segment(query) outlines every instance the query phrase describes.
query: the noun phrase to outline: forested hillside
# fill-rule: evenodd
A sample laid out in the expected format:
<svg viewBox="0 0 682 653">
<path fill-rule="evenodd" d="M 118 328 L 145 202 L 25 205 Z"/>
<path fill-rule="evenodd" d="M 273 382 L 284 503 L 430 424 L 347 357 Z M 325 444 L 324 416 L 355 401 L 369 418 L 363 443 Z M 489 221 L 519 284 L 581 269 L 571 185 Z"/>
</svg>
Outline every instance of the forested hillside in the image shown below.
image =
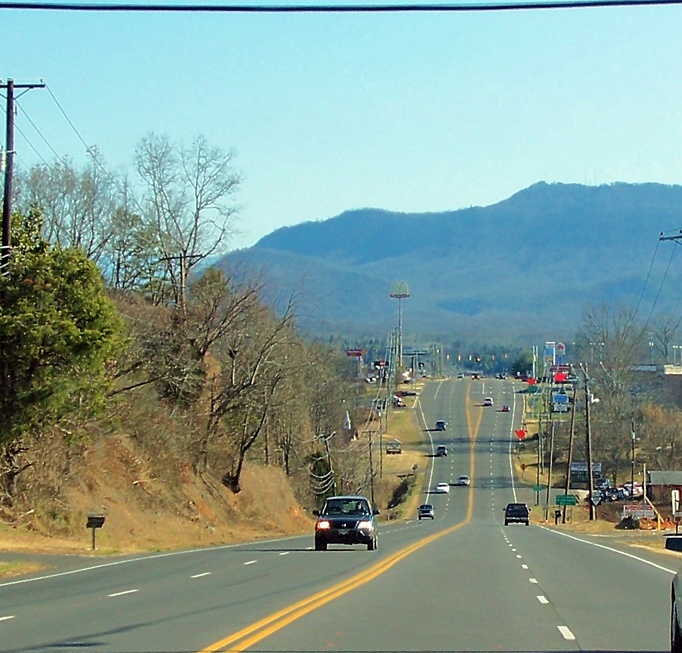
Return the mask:
<svg viewBox="0 0 682 653">
<path fill-rule="evenodd" d="M 305 308 L 302 325 L 315 332 L 384 332 L 393 327 L 397 309 L 389 294 L 393 281 L 407 281 L 412 296 L 404 305 L 404 326 L 409 332 L 441 340 L 454 333 L 467 339 L 496 340 L 507 338 L 528 343 L 549 339 L 569 340 L 586 307 L 603 301 L 634 306 L 640 301 L 648 308 L 656 301 L 658 310 L 669 310 L 678 303 L 682 266 L 672 259 L 674 244 L 663 242 L 652 265 L 661 232 L 678 231 L 682 226 L 682 186 L 616 184 L 601 186 L 538 183 L 495 205 L 434 213 L 394 213 L 378 209 L 350 210 L 336 217 L 275 230 L 250 249 L 229 254 L 220 264 L 226 270 L 238 265 L 256 271 L 282 291 L 296 289 Z M 664 275 L 667 282 L 658 290 Z"/>
</svg>

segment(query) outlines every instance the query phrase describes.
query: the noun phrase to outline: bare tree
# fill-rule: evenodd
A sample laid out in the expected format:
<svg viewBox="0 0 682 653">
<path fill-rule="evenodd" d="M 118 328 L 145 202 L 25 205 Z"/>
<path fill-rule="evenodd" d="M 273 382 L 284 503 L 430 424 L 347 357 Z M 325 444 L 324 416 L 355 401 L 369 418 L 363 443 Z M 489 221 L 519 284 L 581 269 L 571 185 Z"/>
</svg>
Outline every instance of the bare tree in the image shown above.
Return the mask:
<svg viewBox="0 0 682 653">
<path fill-rule="evenodd" d="M 231 231 L 231 223 L 237 211 L 232 199 L 241 181 L 240 174 L 233 169 L 234 152 L 209 146 L 204 136 L 197 136 L 189 147 L 173 144 L 167 137 L 151 133 L 141 140 L 136 150 L 136 169 L 145 186 L 143 215 L 151 242 L 164 266 L 172 287 L 175 301 L 181 313 L 185 313 L 187 280 L 192 270 L 207 258 L 220 252 Z"/>
<path fill-rule="evenodd" d="M 651 337 L 655 347 L 660 353 L 663 360 L 666 364 L 671 362 L 672 354 L 672 345 L 677 337 L 682 317 L 669 314 L 656 317 L 649 326 Z"/>
<path fill-rule="evenodd" d="M 90 159 L 82 171 L 77 170 L 72 161 L 66 158 L 59 160 L 50 165 L 43 164 L 34 166 L 20 180 L 19 188 L 18 207 L 26 209 L 31 206 L 37 206 L 42 212 L 44 219 L 44 237 L 50 242 L 64 248 L 69 247 L 80 248 L 92 261 L 99 262 L 107 245 L 114 233 L 113 218 L 120 201 L 120 193 L 115 175 L 107 170 L 103 157 L 96 148 L 89 152 Z"/>
</svg>

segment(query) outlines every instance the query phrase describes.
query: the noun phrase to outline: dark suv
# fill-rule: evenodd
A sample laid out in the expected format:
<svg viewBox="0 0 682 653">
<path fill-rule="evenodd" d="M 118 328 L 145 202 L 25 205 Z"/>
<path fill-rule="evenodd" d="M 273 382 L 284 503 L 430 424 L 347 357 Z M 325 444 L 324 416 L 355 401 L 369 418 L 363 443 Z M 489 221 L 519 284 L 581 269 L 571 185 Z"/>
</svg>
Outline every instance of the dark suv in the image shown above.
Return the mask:
<svg viewBox="0 0 682 653">
<path fill-rule="evenodd" d="M 524 523 L 527 527 L 529 524 L 529 519 L 530 511 L 526 503 L 508 503 L 504 510 L 505 516 L 504 521 L 505 527 L 511 523 Z"/>
<path fill-rule="evenodd" d="M 376 550 L 378 546 L 378 538 L 376 517 L 379 513 L 379 509 L 373 509 L 369 500 L 362 496 L 334 496 L 326 499 L 322 509 L 312 511 L 318 517 L 315 527 L 315 550 L 326 550 L 328 544 L 365 544 L 368 550 Z"/>
</svg>

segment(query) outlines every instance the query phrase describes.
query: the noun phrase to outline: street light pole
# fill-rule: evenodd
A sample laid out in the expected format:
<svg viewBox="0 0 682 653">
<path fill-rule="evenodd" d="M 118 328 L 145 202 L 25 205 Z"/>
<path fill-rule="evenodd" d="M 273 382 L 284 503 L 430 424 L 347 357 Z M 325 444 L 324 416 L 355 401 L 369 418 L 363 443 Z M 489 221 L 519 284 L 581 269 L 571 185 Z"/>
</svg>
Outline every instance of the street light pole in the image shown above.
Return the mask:
<svg viewBox="0 0 682 653">
<path fill-rule="evenodd" d="M 631 487 L 631 493 L 634 493 L 635 461 L 635 447 L 636 439 L 634 423 L 634 418 L 631 422 Z"/>
</svg>

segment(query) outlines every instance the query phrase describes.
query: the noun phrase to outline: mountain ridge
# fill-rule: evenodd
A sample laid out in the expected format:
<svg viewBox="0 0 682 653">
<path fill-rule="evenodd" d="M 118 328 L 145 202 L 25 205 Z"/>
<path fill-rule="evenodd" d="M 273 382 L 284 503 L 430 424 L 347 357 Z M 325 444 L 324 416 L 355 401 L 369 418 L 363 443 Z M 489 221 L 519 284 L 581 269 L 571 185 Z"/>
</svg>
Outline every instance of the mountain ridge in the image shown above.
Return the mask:
<svg viewBox="0 0 682 653">
<path fill-rule="evenodd" d="M 312 333 L 382 334 L 394 328 L 397 303 L 388 296 L 393 281 L 406 280 L 412 296 L 403 303 L 404 328 L 433 338 L 455 332 L 467 337 L 534 339 L 572 336 L 586 306 L 604 302 L 634 305 L 641 299 L 653 303 L 657 291 L 644 285 L 660 233 L 682 227 L 682 186 L 651 183 L 639 184 L 616 183 L 600 186 L 538 182 L 493 205 L 438 212 L 395 212 L 376 208 L 351 209 L 331 218 L 280 228 L 261 238 L 253 247 L 228 254 L 217 265 L 228 270 L 238 264 L 246 270 L 258 271 L 274 293 L 296 292 L 303 303 L 298 324 Z M 678 300 L 674 289 L 682 277 L 682 271 L 660 259 L 651 267 L 650 278 L 668 276 L 656 304 L 662 310 L 672 310 Z"/>
</svg>

